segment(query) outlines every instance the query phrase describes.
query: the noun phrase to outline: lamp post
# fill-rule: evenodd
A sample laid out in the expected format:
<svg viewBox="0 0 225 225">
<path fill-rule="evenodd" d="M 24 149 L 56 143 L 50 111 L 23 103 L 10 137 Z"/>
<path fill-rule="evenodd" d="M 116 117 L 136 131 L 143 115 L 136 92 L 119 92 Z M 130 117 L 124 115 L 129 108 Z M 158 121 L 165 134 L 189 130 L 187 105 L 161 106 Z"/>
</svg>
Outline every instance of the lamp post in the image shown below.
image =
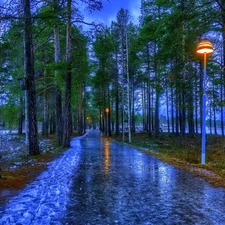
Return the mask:
<svg viewBox="0 0 225 225">
<path fill-rule="evenodd" d="M 91 118 L 87 117 L 87 126 L 88 124 L 87 128 L 90 129 L 90 119 Z"/>
<path fill-rule="evenodd" d="M 204 54 L 204 70 L 203 81 L 203 85 L 202 104 L 202 142 L 201 164 L 205 164 L 206 152 L 206 66 L 207 54 L 209 54 L 213 52 L 213 46 L 211 42 L 209 40 L 205 39 L 201 41 L 200 41 L 197 46 L 197 53 L 202 54 Z"/>
<path fill-rule="evenodd" d="M 109 136 L 109 108 L 107 108 L 105 109 L 106 115 L 106 136 Z"/>
<path fill-rule="evenodd" d="M 102 126 L 102 114 L 100 114 L 100 118 L 99 123 L 100 131 L 102 132 L 103 131 Z"/>
</svg>

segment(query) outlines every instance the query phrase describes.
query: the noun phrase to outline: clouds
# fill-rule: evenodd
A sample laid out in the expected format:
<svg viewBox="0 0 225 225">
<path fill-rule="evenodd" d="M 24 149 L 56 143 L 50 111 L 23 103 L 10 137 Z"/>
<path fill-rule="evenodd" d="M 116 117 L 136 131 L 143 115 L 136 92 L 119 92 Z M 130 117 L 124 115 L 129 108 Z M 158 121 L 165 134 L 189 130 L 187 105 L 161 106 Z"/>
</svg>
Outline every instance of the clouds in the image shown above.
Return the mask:
<svg viewBox="0 0 225 225">
<path fill-rule="evenodd" d="M 132 20 L 134 23 L 138 23 L 138 17 L 140 13 L 140 0 L 112 0 L 108 1 L 104 0 L 103 3 L 103 8 L 101 11 L 92 13 L 91 15 L 87 13 L 84 13 L 85 17 L 85 19 L 89 21 L 90 22 L 94 21 L 95 22 L 101 22 L 109 26 L 112 20 L 116 21 L 116 16 L 118 12 L 121 8 L 128 9 L 131 16 Z"/>
</svg>

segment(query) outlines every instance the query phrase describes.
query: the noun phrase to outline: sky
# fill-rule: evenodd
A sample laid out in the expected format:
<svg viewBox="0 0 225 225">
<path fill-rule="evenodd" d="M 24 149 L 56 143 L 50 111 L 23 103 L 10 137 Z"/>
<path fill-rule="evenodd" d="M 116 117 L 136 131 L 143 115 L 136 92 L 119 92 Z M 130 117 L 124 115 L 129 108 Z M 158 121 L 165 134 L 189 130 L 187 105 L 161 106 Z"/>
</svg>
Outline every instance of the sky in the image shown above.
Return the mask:
<svg viewBox="0 0 225 225">
<path fill-rule="evenodd" d="M 106 1 L 108 0 L 103 0 L 103 9 L 100 11 L 98 11 L 91 14 L 93 15 L 87 15 L 89 14 L 85 13 L 85 17 L 88 21 L 93 22 L 91 21 L 97 22 L 101 22 L 109 26 L 112 20 L 114 21 L 116 20 L 116 16 L 118 12 L 121 8 L 128 9 L 131 16 L 131 19 L 133 23 L 138 23 L 138 18 L 140 14 L 140 10 L 141 0 L 112 0 Z"/>
<path fill-rule="evenodd" d="M 112 20 L 114 21 L 116 20 L 116 16 L 118 12 L 121 8 L 128 9 L 132 19 L 133 24 L 134 23 L 138 23 L 138 17 L 140 13 L 140 5 L 141 0 L 103 0 L 103 8 L 101 11 L 97 11 L 93 13 L 90 16 L 88 13 L 84 13 L 86 21 L 89 22 L 101 22 L 109 26 Z M 1 4 L 6 1 L 4 0 L 0 0 L 0 4 Z"/>
</svg>

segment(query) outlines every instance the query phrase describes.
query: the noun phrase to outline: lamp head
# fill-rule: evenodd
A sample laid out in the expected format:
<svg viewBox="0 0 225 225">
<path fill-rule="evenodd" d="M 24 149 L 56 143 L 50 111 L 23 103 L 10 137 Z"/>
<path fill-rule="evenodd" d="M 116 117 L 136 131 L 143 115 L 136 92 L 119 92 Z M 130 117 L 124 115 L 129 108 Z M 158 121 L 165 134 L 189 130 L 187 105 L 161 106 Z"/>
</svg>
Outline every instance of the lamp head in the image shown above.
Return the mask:
<svg viewBox="0 0 225 225">
<path fill-rule="evenodd" d="M 208 54 L 213 52 L 213 47 L 212 43 L 208 40 L 206 39 L 204 39 L 200 41 L 197 46 L 197 53 L 204 54 L 204 53 Z"/>
</svg>

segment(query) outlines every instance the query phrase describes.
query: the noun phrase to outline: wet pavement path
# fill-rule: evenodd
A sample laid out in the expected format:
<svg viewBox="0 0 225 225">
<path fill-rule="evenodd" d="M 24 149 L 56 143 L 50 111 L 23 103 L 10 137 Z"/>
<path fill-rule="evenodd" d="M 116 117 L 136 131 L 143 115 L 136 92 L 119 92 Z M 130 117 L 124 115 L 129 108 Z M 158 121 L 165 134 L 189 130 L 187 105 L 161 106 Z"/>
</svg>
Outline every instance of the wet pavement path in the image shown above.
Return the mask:
<svg viewBox="0 0 225 225">
<path fill-rule="evenodd" d="M 92 129 L 85 138 L 76 138 L 71 142 L 72 148 L 66 151 L 64 155 L 49 165 L 49 169 L 39 176 L 36 181 L 26 187 L 19 195 L 14 198 L 6 205 L 0 206 L 0 224 L 53 224 L 96 225 L 117 224 L 126 225 L 130 224 L 141 225 L 167 225 L 184 224 L 225 225 L 225 191 L 221 188 L 214 188 L 201 178 L 198 178 L 187 172 L 180 170 L 160 161 L 155 158 L 137 150 L 100 137 L 99 131 Z"/>
</svg>

